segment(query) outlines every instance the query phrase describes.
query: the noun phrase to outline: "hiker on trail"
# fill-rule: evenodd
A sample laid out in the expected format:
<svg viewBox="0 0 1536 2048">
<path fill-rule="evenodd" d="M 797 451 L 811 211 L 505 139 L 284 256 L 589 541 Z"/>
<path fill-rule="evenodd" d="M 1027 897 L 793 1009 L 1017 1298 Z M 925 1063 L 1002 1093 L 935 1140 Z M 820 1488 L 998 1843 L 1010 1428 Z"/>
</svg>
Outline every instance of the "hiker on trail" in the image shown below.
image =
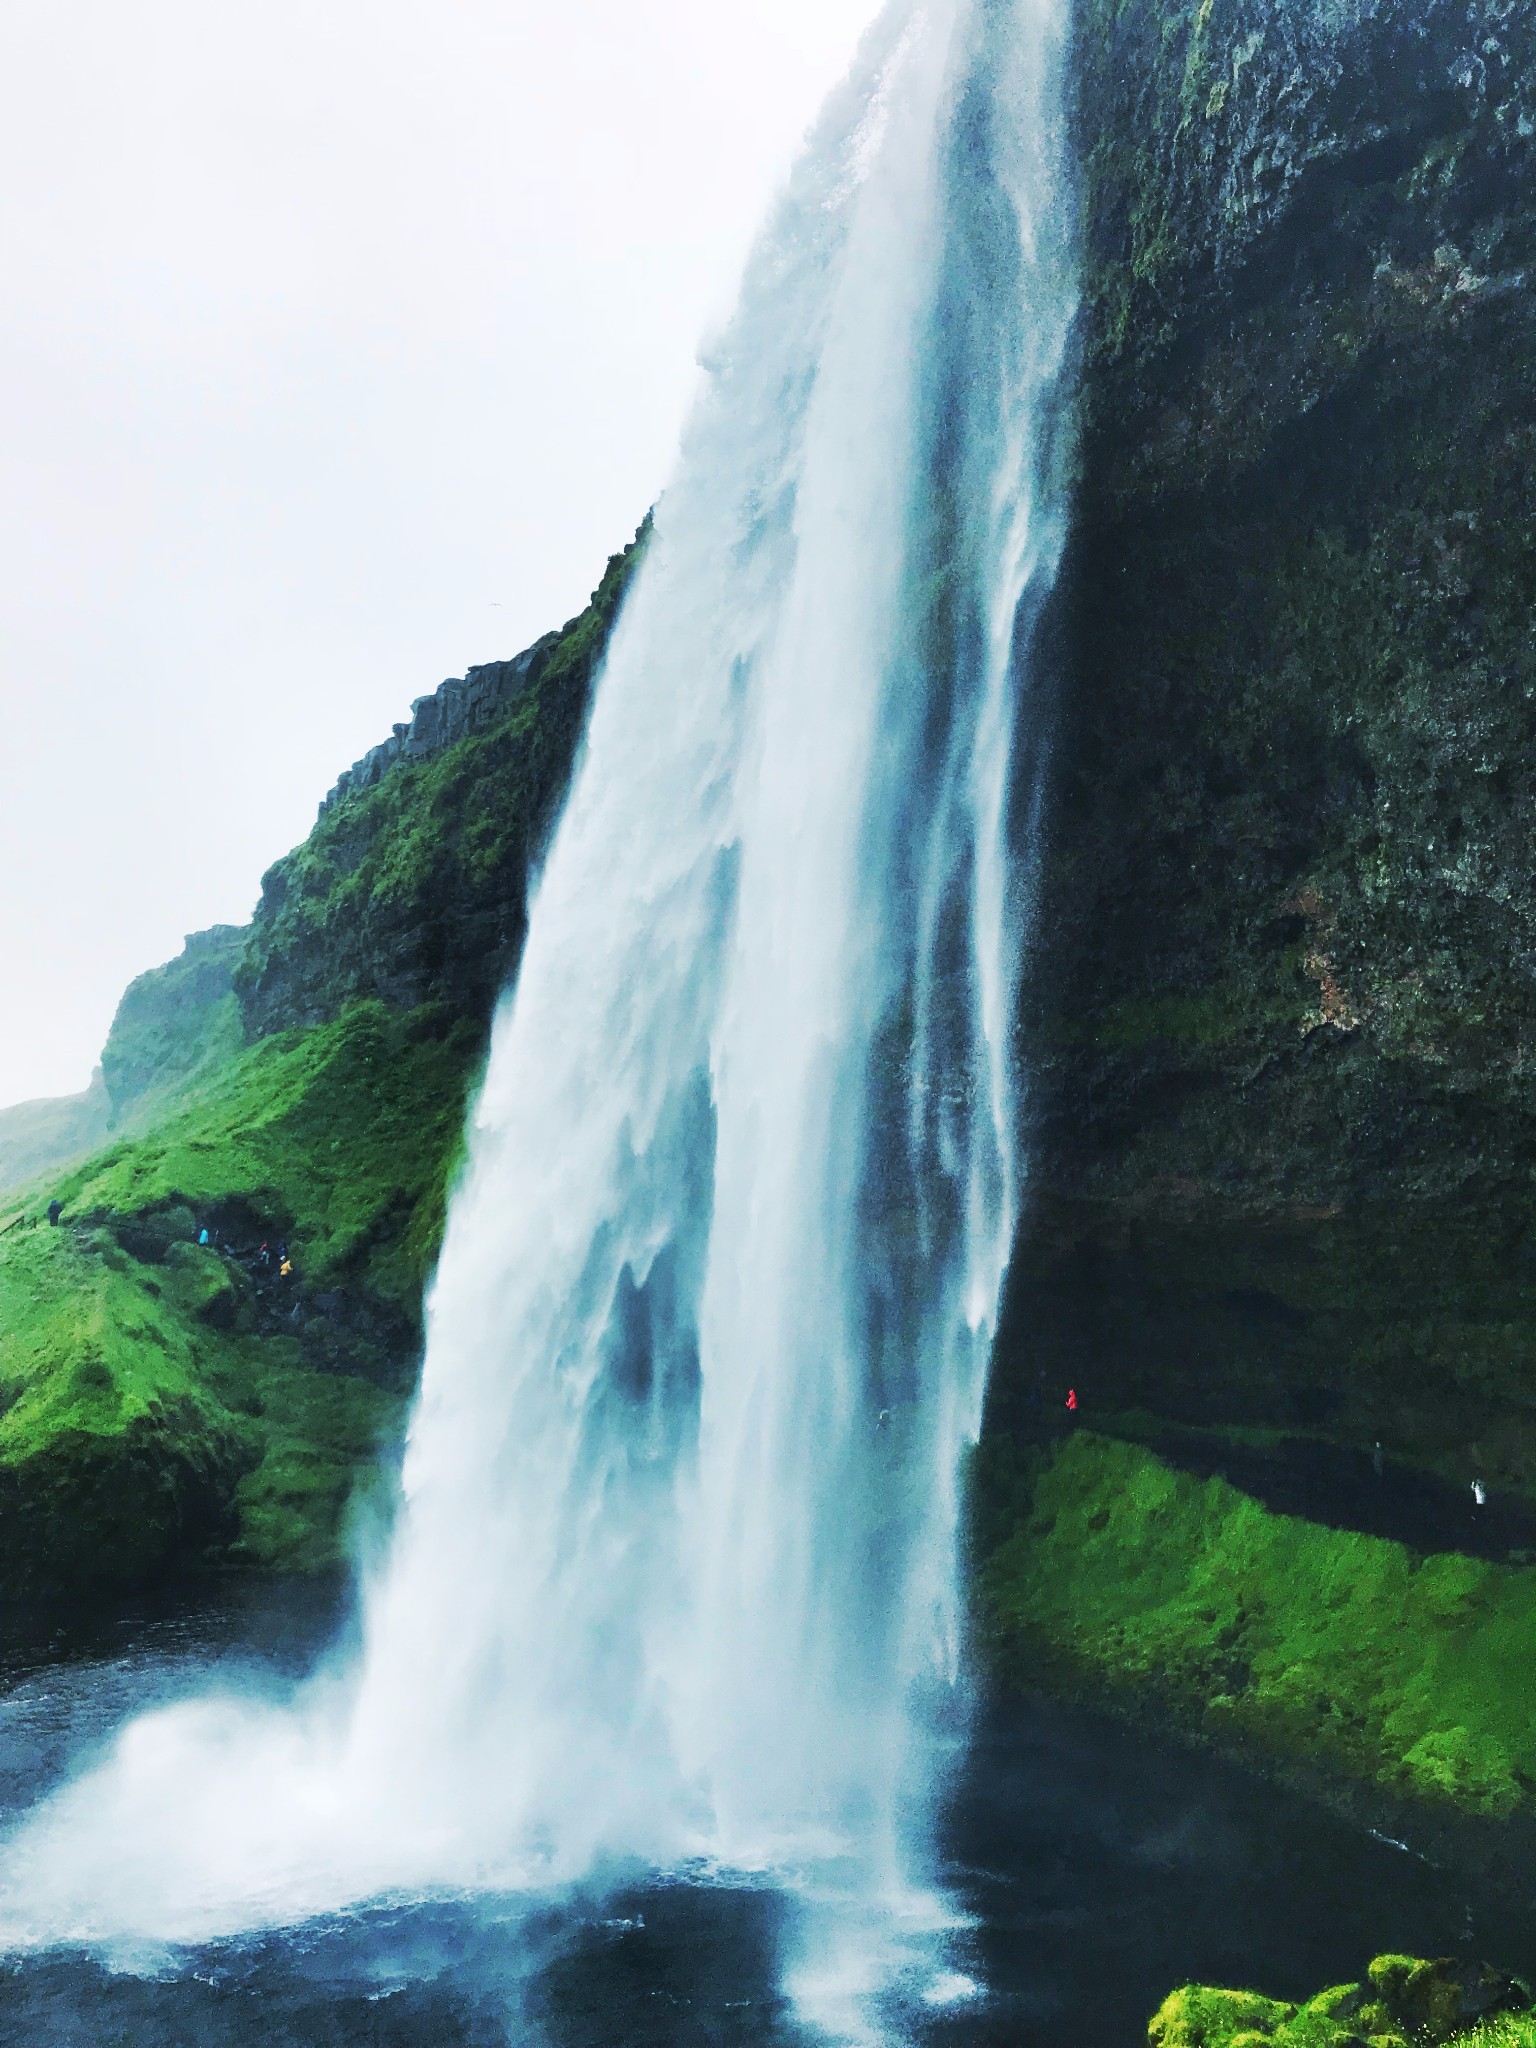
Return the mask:
<svg viewBox="0 0 1536 2048">
<path fill-rule="evenodd" d="M 56 1199 L 49 1203 L 47 1213 L 49 1225 L 57 1227 L 62 1214 L 62 1203 Z"/>
<path fill-rule="evenodd" d="M 1076 1412 L 1078 1406 L 1078 1400 L 1075 1389 L 1069 1389 L 1065 1404 L 1068 1411 Z"/>
<path fill-rule="evenodd" d="M 208 1228 L 205 1225 L 200 1231 L 198 1242 L 200 1246 L 207 1247 L 210 1242 L 210 1236 Z"/>
<path fill-rule="evenodd" d="M 293 1270 L 291 1260 L 286 1256 L 286 1249 L 282 1256 L 279 1271 L 279 1277 L 286 1278 L 292 1277 Z"/>
<path fill-rule="evenodd" d="M 1475 1505 L 1479 1508 L 1485 1506 L 1487 1497 L 1485 1483 L 1479 1479 L 1473 1481 L 1471 1488 Z"/>
<path fill-rule="evenodd" d="M 263 1270 L 269 1270 L 271 1265 L 271 1255 L 268 1244 L 264 1241 L 260 1246 L 258 1257 Z"/>
</svg>

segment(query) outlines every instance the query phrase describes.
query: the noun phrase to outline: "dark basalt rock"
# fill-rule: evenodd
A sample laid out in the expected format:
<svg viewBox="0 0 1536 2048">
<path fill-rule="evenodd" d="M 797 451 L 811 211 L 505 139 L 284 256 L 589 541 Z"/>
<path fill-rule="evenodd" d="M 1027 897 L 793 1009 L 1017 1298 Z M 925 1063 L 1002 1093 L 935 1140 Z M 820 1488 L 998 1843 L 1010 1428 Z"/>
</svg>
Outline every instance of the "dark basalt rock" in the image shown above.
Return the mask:
<svg viewBox="0 0 1536 2048">
<path fill-rule="evenodd" d="M 994 1417 L 1016 1408 L 1034 1381 L 1075 1386 L 1101 1418 L 1132 1409 L 1187 1425 L 1308 1431 L 1536 1498 L 1536 1238 L 1532 1231 L 1536 1032 L 1536 655 L 1528 626 L 1536 576 L 1536 293 L 1536 18 L 1528 5 L 1092 4 L 1079 11 L 1076 118 L 1084 167 L 1084 400 L 1076 524 L 1056 610 L 1055 788 L 1020 1042 L 1030 1078 L 1032 1201 L 1010 1282 Z"/>
<path fill-rule="evenodd" d="M 514 972 L 525 934 L 528 880 L 564 794 L 584 725 L 594 673 L 647 530 L 612 560 L 588 610 L 511 661 L 476 667 L 415 705 L 412 719 L 341 778 L 323 805 L 310 839 L 270 869 L 234 984 L 248 1038 L 328 1021 L 349 1001 L 372 997 L 400 1010 L 434 1002 L 486 1025 L 497 996 Z"/>
<path fill-rule="evenodd" d="M 373 748 L 340 777 L 319 807 L 321 816 L 354 792 L 375 786 L 396 762 L 428 760 L 461 740 L 486 731 L 515 706 L 535 681 L 539 665 L 561 636 L 551 633 L 512 660 L 472 666 L 463 677 L 446 680 L 435 693 L 413 701 L 411 720 L 395 725 L 390 739 Z"/>
</svg>

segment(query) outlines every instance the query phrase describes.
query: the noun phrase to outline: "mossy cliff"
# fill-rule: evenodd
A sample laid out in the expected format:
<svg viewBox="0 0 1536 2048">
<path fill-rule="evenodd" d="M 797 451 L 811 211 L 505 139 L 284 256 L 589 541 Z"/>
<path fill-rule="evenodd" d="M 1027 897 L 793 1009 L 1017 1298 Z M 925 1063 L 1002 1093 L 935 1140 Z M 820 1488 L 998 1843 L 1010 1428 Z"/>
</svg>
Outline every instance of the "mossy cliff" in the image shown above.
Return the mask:
<svg viewBox="0 0 1536 2048">
<path fill-rule="evenodd" d="M 328 800 L 309 839 L 270 869 L 234 982 L 247 1032 L 258 1034 L 330 1019 L 345 1002 L 367 996 L 403 1009 L 431 1001 L 483 1022 L 516 965 L 524 938 L 528 876 L 554 821 L 584 724 L 593 672 L 648 528 L 612 560 L 585 613 L 536 645 L 519 664 L 516 695 L 501 715 L 446 747 L 407 751 L 377 780 Z"/>
<path fill-rule="evenodd" d="M 1530 837 L 1536 810 L 1536 385 L 1536 18 L 1526 5 L 1082 0 L 1075 101 L 1084 177 L 1084 396 L 1077 517 L 1054 629 L 1060 664 L 1051 808 L 1021 1043 L 1030 1096 L 1031 1198 L 1011 1275 L 989 1421 L 999 1471 L 1040 1445 L 1046 1486 L 1079 1489 L 1068 1518 L 1007 1540 L 1019 1620 L 1146 1711 L 1331 1754 L 1342 1776 L 1408 1771 L 1423 1680 L 1471 1745 L 1464 1774 L 1441 1743 L 1445 1790 L 1528 1805 L 1533 1716 L 1498 1669 L 1523 1667 L 1531 1635 L 1488 1633 L 1536 1593 L 1522 1535 L 1484 1569 L 1429 1553 L 1496 1550 L 1472 1489 L 1513 1527 L 1536 1498 L 1536 868 Z M 1298 1570 L 1337 1590 L 1361 1563 L 1423 1658 L 1350 1680 L 1343 1648 L 1325 1658 L 1281 1595 L 1286 1542 Z M 1049 1440 L 1070 1388 L 1078 1419 L 1269 1498 L 1303 1469 L 1321 1474 L 1288 1535 L 1221 1488 Z M 1438 1479 L 1466 1506 L 1461 1535 L 1438 1512 L 1379 1528 L 1378 1485 L 1432 1501 Z M 1193 1711 L 1200 1658 L 1229 1665 L 1211 1713 Z M 1369 1609 L 1353 1607 L 1362 1646 L 1383 1642 Z"/>
<path fill-rule="evenodd" d="M 1536 578 L 1535 300 L 1525 281 L 1536 256 L 1536 29 L 1530 9 L 1505 5 L 1085 4 L 1079 14 L 1089 314 L 1079 511 L 1066 582 L 1057 784 L 1024 1038 L 1034 1106 L 1034 1210 L 1015 1270 L 1012 1306 L 1021 1352 L 1101 1410 L 1141 1403 L 1188 1419 L 1327 1426 L 1503 1485 L 1536 1491 L 1536 1110 L 1526 1064 L 1536 1053 L 1536 649 L 1528 629 Z"/>
<path fill-rule="evenodd" d="M 225 1565 L 321 1571 L 339 1562 L 349 1514 L 388 1470 L 420 1359 L 422 1305 L 495 996 L 521 948 L 530 867 L 569 778 L 592 678 L 635 555 L 615 556 L 588 610 L 518 664 L 516 699 L 417 756 L 401 756 L 327 803 L 309 840 L 269 872 L 253 926 L 194 935 L 179 959 L 137 978 L 123 998 L 102 1061 L 112 1129 L 56 1116 L 22 1163 L 56 1162 L 0 1199 L 0 1597 L 76 1597 L 139 1587 L 160 1576 Z"/>
</svg>

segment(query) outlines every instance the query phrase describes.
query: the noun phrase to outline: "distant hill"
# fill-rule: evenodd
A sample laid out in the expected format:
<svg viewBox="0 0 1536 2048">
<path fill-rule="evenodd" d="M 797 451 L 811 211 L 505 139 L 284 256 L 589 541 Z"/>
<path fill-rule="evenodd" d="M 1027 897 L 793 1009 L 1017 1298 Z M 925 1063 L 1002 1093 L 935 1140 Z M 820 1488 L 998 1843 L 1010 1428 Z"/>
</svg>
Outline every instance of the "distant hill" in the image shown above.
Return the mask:
<svg viewBox="0 0 1536 2048">
<path fill-rule="evenodd" d="M 103 1143 L 107 1135 L 111 1103 L 102 1072 L 98 1067 L 87 1090 L 74 1096 L 25 1102 L 0 1111 L 0 1189 L 16 1187 L 73 1162 Z"/>
</svg>

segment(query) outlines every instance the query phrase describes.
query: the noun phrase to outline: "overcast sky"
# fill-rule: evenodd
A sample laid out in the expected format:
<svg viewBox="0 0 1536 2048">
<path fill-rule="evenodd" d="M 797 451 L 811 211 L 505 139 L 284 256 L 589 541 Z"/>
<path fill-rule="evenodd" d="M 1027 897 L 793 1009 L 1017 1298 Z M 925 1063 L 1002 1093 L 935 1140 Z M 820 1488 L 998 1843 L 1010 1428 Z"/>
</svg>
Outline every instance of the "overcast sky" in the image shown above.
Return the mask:
<svg viewBox="0 0 1536 2048">
<path fill-rule="evenodd" d="M 0 15 L 0 679 L 0 1104 L 84 1087 L 125 981 L 178 950 L 185 932 L 249 917 L 265 865 L 303 836 L 328 785 L 422 694 L 470 663 L 508 655 L 576 610 L 667 478 L 703 335 L 726 313 L 750 237 L 822 96 L 844 68 L 875 0 L 269 0 L 6 0 Z"/>
</svg>

